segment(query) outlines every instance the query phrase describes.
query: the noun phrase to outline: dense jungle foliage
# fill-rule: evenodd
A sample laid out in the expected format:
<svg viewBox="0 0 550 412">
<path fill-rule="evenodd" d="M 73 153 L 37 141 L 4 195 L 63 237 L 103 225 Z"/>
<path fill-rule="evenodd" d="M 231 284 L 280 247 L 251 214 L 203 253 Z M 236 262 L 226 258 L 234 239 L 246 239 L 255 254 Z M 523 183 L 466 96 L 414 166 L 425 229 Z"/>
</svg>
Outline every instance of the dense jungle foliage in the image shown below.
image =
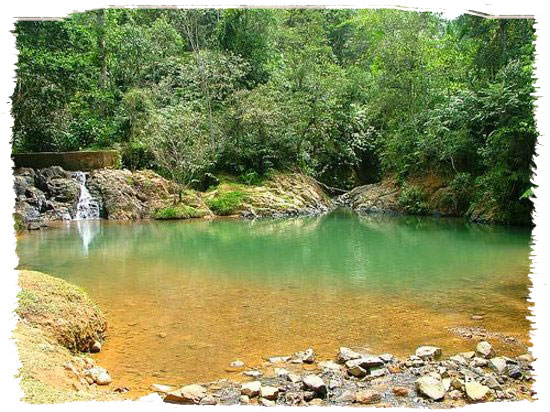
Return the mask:
<svg viewBox="0 0 550 412">
<path fill-rule="evenodd" d="M 328 185 L 343 188 L 377 181 L 386 175 L 395 175 L 399 181 L 429 172 L 445 178 L 466 216 L 481 208 L 494 210 L 494 220 L 505 223 L 529 223 L 531 210 L 531 169 L 537 134 L 533 114 L 534 29 L 532 20 L 492 20 L 466 15 L 449 22 L 437 14 L 386 10 L 245 9 L 209 10 L 160 10 L 111 9 L 75 14 L 62 21 L 18 21 L 16 28 L 19 56 L 16 87 L 13 96 L 13 152 L 82 150 L 96 148 L 118 148 L 126 168 L 153 168 L 183 184 L 190 185 L 207 172 L 234 174 L 251 183 L 273 170 L 300 170 Z"/>
</svg>

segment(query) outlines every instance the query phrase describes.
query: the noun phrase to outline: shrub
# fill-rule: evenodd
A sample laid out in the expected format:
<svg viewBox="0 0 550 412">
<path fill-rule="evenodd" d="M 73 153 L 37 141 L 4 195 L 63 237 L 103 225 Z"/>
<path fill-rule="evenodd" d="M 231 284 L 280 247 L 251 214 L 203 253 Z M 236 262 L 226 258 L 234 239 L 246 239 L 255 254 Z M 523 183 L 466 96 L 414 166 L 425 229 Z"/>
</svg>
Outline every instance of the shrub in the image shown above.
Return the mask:
<svg viewBox="0 0 550 412">
<path fill-rule="evenodd" d="M 176 206 L 171 206 L 155 210 L 152 214 L 152 218 L 160 220 L 183 219 L 194 218 L 201 217 L 201 213 L 197 210 L 189 206 L 183 205 L 178 205 Z"/>
<path fill-rule="evenodd" d="M 260 185 L 264 182 L 264 177 L 253 171 L 240 175 L 239 177 L 239 181 L 249 186 Z"/>
<path fill-rule="evenodd" d="M 412 186 L 404 186 L 401 190 L 398 200 L 399 203 L 407 213 L 421 215 L 429 213 L 429 207 L 426 201 L 426 194 L 420 189 L 416 187 Z"/>
<path fill-rule="evenodd" d="M 217 194 L 214 198 L 210 199 L 206 202 L 208 206 L 216 215 L 225 216 L 235 213 L 241 205 L 245 198 L 245 193 L 238 191 L 233 191 L 229 192 L 221 192 Z"/>
</svg>

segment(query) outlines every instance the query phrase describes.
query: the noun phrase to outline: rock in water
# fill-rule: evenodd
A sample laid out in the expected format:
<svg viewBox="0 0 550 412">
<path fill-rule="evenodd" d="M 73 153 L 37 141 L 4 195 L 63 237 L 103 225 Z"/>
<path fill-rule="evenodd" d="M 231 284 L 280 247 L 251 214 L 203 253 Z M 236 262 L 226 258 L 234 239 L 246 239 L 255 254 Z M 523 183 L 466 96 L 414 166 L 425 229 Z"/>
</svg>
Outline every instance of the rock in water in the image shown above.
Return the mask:
<svg viewBox="0 0 550 412">
<path fill-rule="evenodd" d="M 312 364 L 315 360 L 315 354 L 312 348 L 308 348 L 304 353 L 304 357 L 303 355 L 302 360 L 304 363 Z"/>
<path fill-rule="evenodd" d="M 306 388 L 311 390 L 318 394 L 318 395 L 323 396 L 327 393 L 327 388 L 325 383 L 319 376 L 315 375 L 308 375 L 303 378 L 303 382 Z"/>
<path fill-rule="evenodd" d="M 245 395 L 249 397 L 254 397 L 259 395 L 261 388 L 261 383 L 258 381 L 252 381 L 254 382 L 249 382 L 241 384 L 241 395 Z"/>
<path fill-rule="evenodd" d="M 435 358 L 441 356 L 442 352 L 441 348 L 432 346 L 423 346 L 416 349 L 416 356 L 417 356 L 422 359 Z"/>
<path fill-rule="evenodd" d="M 91 347 L 90 350 L 91 353 L 97 353 L 101 351 L 101 344 L 100 342 L 96 340 Z"/>
<path fill-rule="evenodd" d="M 85 370 L 85 375 L 91 379 L 91 380 L 99 385 L 106 385 L 111 384 L 112 380 L 107 370 L 103 368 L 98 366 L 93 367 Z"/>
<path fill-rule="evenodd" d="M 382 398 L 381 394 L 378 392 L 374 390 L 364 390 L 356 393 L 355 398 L 355 402 L 362 404 L 373 404 L 379 402 Z"/>
<path fill-rule="evenodd" d="M 151 390 L 155 392 L 164 393 L 166 393 L 174 391 L 176 389 L 173 387 L 168 385 L 156 384 L 152 384 L 150 387 Z"/>
<path fill-rule="evenodd" d="M 480 341 L 482 342 L 479 342 L 476 348 L 476 353 L 481 357 L 486 358 L 490 358 L 494 356 L 495 352 L 492 346 L 489 342 L 485 341 Z"/>
<path fill-rule="evenodd" d="M 444 386 L 442 382 L 430 376 L 425 376 L 420 378 L 416 382 L 416 390 L 422 395 L 436 401 L 442 400 L 444 398 L 446 391 Z"/>
<path fill-rule="evenodd" d="M 468 400 L 475 402 L 481 401 L 485 400 L 490 390 L 489 388 L 475 381 L 472 381 L 465 383 L 465 390 Z"/>
<path fill-rule="evenodd" d="M 103 370 L 97 377 L 95 380 L 95 382 L 99 385 L 107 385 L 111 383 L 112 381 L 112 379 L 109 374 L 106 370 Z"/>
</svg>

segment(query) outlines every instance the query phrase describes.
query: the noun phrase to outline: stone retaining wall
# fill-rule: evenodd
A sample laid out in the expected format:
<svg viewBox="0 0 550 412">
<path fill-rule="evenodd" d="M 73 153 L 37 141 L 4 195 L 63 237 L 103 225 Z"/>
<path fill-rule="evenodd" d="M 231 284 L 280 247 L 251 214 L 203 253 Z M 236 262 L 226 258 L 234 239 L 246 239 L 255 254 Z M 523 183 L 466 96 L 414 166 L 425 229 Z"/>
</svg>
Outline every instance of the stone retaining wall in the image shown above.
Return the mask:
<svg viewBox="0 0 550 412">
<path fill-rule="evenodd" d="M 87 171 L 104 168 L 117 168 L 119 164 L 120 155 L 118 151 L 114 150 L 106 150 L 104 151 L 89 151 L 67 152 L 50 152 L 14 154 L 12 157 L 16 168 L 23 167 L 28 167 L 38 169 L 54 166 L 61 166 L 63 169 L 73 171 Z"/>
</svg>

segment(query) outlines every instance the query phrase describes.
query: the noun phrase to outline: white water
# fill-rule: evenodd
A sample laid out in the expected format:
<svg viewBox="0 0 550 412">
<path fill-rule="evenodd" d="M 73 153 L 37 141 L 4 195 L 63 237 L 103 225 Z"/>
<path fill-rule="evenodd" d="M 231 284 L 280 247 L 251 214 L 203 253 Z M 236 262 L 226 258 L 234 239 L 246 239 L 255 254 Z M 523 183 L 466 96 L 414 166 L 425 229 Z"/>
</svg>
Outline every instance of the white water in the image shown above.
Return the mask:
<svg viewBox="0 0 550 412">
<path fill-rule="evenodd" d="M 91 195 L 85 185 L 86 181 L 86 177 L 84 173 L 79 171 L 74 173 L 73 178 L 79 183 L 80 187 L 80 194 L 78 202 L 77 207 L 75 218 L 76 220 L 91 219 L 99 219 L 99 205 L 95 199 Z"/>
</svg>

